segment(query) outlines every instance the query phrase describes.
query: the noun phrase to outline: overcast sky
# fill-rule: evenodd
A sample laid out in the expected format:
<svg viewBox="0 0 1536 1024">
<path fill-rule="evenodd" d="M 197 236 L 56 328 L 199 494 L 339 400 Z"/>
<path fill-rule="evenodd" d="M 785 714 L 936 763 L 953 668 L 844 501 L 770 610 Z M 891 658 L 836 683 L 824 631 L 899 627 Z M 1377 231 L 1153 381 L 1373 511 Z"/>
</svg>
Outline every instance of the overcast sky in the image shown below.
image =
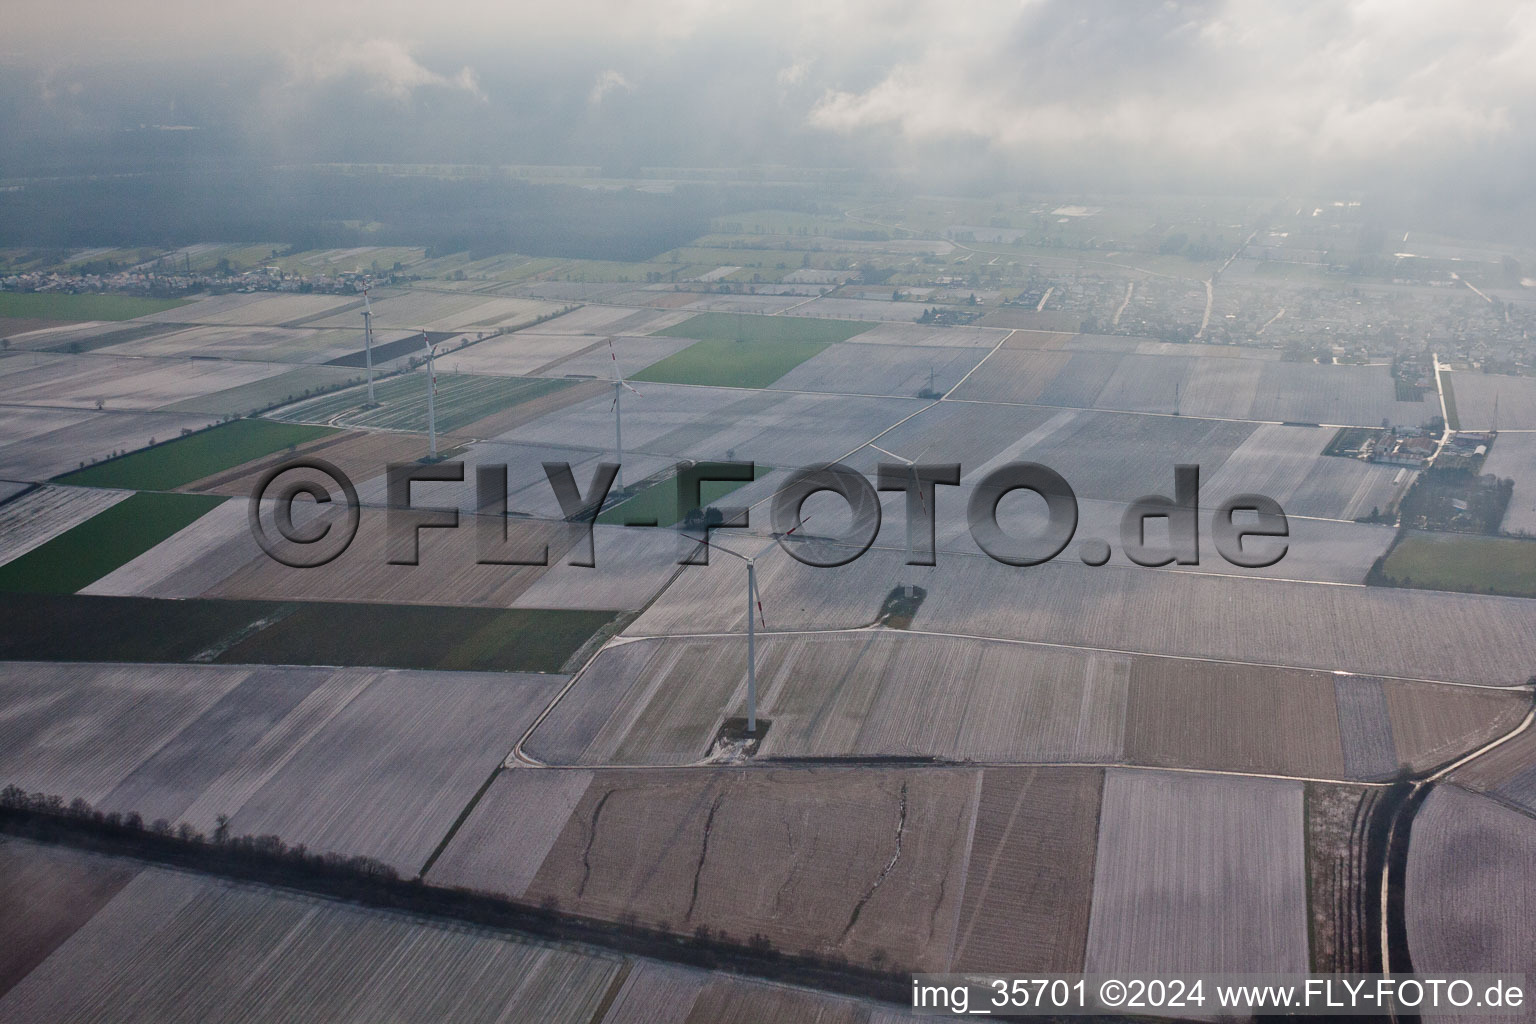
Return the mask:
<svg viewBox="0 0 1536 1024">
<path fill-rule="evenodd" d="M 1536 115 L 1536 3 L 1395 1 L 1135 3 L 1118 0 L 862 0 L 734 4 L 717 0 L 533 3 L 270 0 L 215 8 L 188 0 L 32 0 L 7 12 L 3 118 L 23 132 L 111 130 L 144 120 L 222 130 L 295 158 L 655 164 L 852 163 L 919 171 L 972 162 L 1081 180 L 1096 187 L 1181 178 L 1268 190 L 1294 183 L 1462 182 L 1473 188 L 1523 189 L 1530 176 Z"/>
</svg>

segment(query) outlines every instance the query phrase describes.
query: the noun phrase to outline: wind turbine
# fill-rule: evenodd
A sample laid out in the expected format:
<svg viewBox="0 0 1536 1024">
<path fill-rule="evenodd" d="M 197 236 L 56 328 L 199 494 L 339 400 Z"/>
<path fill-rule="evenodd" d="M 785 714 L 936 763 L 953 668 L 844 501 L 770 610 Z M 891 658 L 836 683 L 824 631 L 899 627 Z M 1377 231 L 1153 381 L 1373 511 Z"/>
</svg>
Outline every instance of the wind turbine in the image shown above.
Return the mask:
<svg viewBox="0 0 1536 1024">
<path fill-rule="evenodd" d="M 912 472 L 913 483 L 924 518 L 928 517 L 924 492 L 917 476 L 916 460 L 908 459 L 871 442 L 870 447 L 906 464 Z M 908 581 L 905 585 L 905 596 L 910 599 L 914 596 L 914 584 L 910 575 L 913 552 L 911 523 L 905 525 L 905 563 L 909 574 Z M 917 457 L 920 459 L 927 454 L 927 448 Z"/>
<path fill-rule="evenodd" d="M 435 427 L 435 398 L 436 380 L 434 364 L 434 347 L 430 342 L 426 331 L 422 328 L 421 333 L 424 344 L 427 363 L 428 379 L 427 399 L 428 405 L 429 435 L 429 458 L 434 461 L 437 456 L 437 445 Z"/>
<path fill-rule="evenodd" d="M 759 619 L 766 625 L 759 591 L 756 584 L 755 561 L 798 529 L 798 525 L 781 534 L 775 534 L 770 542 L 750 557 L 718 543 L 710 546 L 707 537 L 699 542 L 743 560 L 747 566 L 747 639 L 748 643 L 747 662 L 748 683 L 747 688 L 747 733 L 756 735 L 756 714 L 757 702 L 755 672 L 755 637 L 756 625 Z M 801 520 L 800 526 L 811 517 L 807 516 Z"/>
<path fill-rule="evenodd" d="M 614 396 L 611 408 L 615 416 L 615 430 L 616 462 L 619 467 L 615 480 L 619 492 L 623 492 L 624 486 L 622 472 L 623 455 L 621 421 L 621 392 L 626 389 L 638 396 L 640 392 L 625 381 L 620 371 L 611 336 L 608 341 L 612 363 Z"/>
<path fill-rule="evenodd" d="M 371 407 L 376 404 L 375 396 L 373 366 L 371 350 L 371 317 L 372 317 L 368 283 L 365 281 L 363 289 L 365 308 L 361 315 L 364 319 L 365 341 L 365 355 L 367 371 L 368 403 Z"/>
</svg>

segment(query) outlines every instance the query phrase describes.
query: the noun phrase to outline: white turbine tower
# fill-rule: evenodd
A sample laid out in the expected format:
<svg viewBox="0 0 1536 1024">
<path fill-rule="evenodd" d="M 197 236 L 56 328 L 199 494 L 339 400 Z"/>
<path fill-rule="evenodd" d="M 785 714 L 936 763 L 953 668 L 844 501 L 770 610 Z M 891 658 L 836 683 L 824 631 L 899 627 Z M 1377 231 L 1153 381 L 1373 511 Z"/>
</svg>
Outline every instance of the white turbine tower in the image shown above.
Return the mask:
<svg viewBox="0 0 1536 1024">
<path fill-rule="evenodd" d="M 435 398 L 436 380 L 434 362 L 434 347 L 430 342 L 426 331 L 422 328 L 421 333 L 423 339 L 427 363 L 428 386 L 427 391 L 427 402 L 429 426 L 429 458 L 435 460 L 437 456 L 437 444 L 435 428 Z"/>
<path fill-rule="evenodd" d="M 627 383 L 621 374 L 611 336 L 608 340 L 612 364 L 614 395 L 612 407 L 615 417 L 615 432 L 616 462 L 619 467 L 615 480 L 618 491 L 622 493 L 624 486 L 622 472 L 623 456 L 621 418 L 621 392 L 626 389 L 638 396 L 640 392 Z"/>
<path fill-rule="evenodd" d="M 371 304 L 369 294 L 369 286 L 365 280 L 363 291 L 365 306 L 363 313 L 365 336 L 365 356 L 367 372 L 368 398 L 368 403 L 371 407 L 376 404 L 375 395 L 373 365 L 371 349 L 372 332 L 371 327 Z"/>
<path fill-rule="evenodd" d="M 908 459 L 871 442 L 869 446 L 906 464 L 912 472 L 913 481 L 924 516 L 928 514 L 924 493 L 917 476 L 916 460 Z M 907 567 L 908 581 L 905 585 L 905 596 L 910 599 L 914 596 L 914 585 L 911 575 L 912 571 L 911 562 L 913 553 L 912 546 L 912 532 L 911 523 L 905 525 L 905 563 Z M 927 453 L 926 449 L 917 458 L 921 458 Z"/>
<path fill-rule="evenodd" d="M 798 526 L 782 534 L 775 534 L 774 539 L 753 555 L 747 556 L 717 543 L 711 544 L 706 539 L 700 543 L 745 561 L 747 567 L 747 733 L 756 735 L 757 703 L 755 672 L 755 638 L 756 624 L 760 618 L 766 627 L 759 590 L 756 583 L 755 561 L 785 538 L 794 534 Z M 810 516 L 800 520 L 802 525 Z"/>
</svg>

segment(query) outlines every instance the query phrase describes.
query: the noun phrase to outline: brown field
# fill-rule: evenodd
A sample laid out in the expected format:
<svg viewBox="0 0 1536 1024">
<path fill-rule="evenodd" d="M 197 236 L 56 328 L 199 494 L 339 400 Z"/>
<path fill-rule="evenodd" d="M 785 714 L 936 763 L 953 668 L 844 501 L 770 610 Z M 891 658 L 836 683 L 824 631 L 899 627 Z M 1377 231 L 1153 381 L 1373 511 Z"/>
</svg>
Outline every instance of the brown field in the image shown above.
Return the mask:
<svg viewBox="0 0 1536 1024">
<path fill-rule="evenodd" d="M 1406 914 L 1409 945 L 1415 972 L 1434 975 L 1467 972 L 1536 973 L 1536 818 L 1452 785 L 1438 785 L 1417 813 L 1412 830 L 1406 878 Z M 1528 1014 L 1474 1018 L 1480 1021 L 1529 1020 Z"/>
<path fill-rule="evenodd" d="M 1105 780 L 1085 969 L 1088 973 L 1145 972 L 1305 972 L 1308 962 L 1302 783 L 1288 781 L 1110 769 Z"/>
<path fill-rule="evenodd" d="M 1084 969 L 1103 771 L 1095 769 L 987 769 L 983 775 L 956 934 L 949 971 L 1025 971 L 1077 973 Z"/>
<path fill-rule="evenodd" d="M 1134 662 L 1127 718 L 1126 757 L 1130 763 L 1337 778 L 1344 771 L 1332 678 L 1322 673 L 1274 670 L 1258 667 L 1145 657 Z"/>
<path fill-rule="evenodd" d="M 1305 784 L 1307 857 L 1310 889 L 1311 970 L 1322 973 L 1360 973 L 1369 970 L 1368 954 L 1379 944 L 1379 935 L 1369 930 L 1364 901 L 1370 887 L 1363 876 L 1366 827 L 1371 809 L 1381 790 L 1351 786 L 1310 783 Z"/>
<path fill-rule="evenodd" d="M 1417 769 L 1433 767 L 1454 759 L 1514 729 L 1530 709 L 1530 696 L 1524 691 L 1501 691 L 1415 685 L 1386 686 L 1387 707 L 1399 759 Z"/>
<path fill-rule="evenodd" d="M 203 596 L 271 600 L 322 600 L 424 605 L 507 607 L 548 570 L 548 566 L 479 565 L 473 523 L 463 521 L 456 530 L 422 530 L 418 565 L 390 565 L 386 541 L 388 512 L 365 506 L 356 538 L 344 553 L 321 568 L 292 568 L 261 554 L 206 592 Z M 550 543 L 552 560 L 564 554 L 567 535 L 560 524 L 534 520 L 511 520 L 510 533 L 528 538 L 528 543 Z"/>
<path fill-rule="evenodd" d="M 888 771 L 828 770 L 599 772 L 528 890 L 527 898 L 554 902 L 567 911 L 612 919 L 632 918 L 686 935 L 702 926 L 742 940 L 760 932 L 779 949 L 843 955 L 855 961 L 940 969 L 948 960 L 975 783 L 974 773 L 926 769 Z M 480 887 L 497 888 L 497 878 L 487 877 Z"/>
<path fill-rule="evenodd" d="M 5 942 L 0 945 L 0 997 L 51 954 L 138 873 L 139 864 L 12 839 L 0 839 L 0 920 L 5 921 Z"/>
<path fill-rule="evenodd" d="M 1037 768 L 969 770 L 825 766 L 807 769 L 584 771 L 513 768 L 502 771 L 427 874 L 431 883 L 492 892 L 611 920 L 633 920 L 687 934 L 702 926 L 744 941 L 759 932 L 780 949 L 847 956 L 860 962 L 959 970 L 1012 969 L 1081 971 L 1088 927 L 1102 774 L 1099 769 Z"/>
<path fill-rule="evenodd" d="M 261 458 L 188 484 L 181 490 L 249 497 L 262 473 L 271 467 L 301 456 L 315 457 L 334 464 L 358 484 L 383 475 L 389 463 L 414 461 L 426 455 L 427 440 L 417 435 L 381 432 L 342 431 L 297 447 L 293 452 L 284 452 Z M 439 450 L 444 451 L 467 442 L 463 437 L 439 436 Z"/>
<path fill-rule="evenodd" d="M 1451 779 L 1459 785 L 1477 792 L 1492 793 L 1536 812 L 1536 728 L 1528 728 L 1524 732 L 1452 773 Z"/>
</svg>

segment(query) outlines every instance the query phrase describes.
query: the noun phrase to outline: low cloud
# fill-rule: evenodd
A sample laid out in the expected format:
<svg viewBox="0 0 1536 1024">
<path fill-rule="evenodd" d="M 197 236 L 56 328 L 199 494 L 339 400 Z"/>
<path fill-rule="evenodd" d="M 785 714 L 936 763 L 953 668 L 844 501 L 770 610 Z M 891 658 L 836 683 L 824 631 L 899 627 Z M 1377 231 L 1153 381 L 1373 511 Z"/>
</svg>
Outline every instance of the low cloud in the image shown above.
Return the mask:
<svg viewBox="0 0 1536 1024">
<path fill-rule="evenodd" d="M 364 83 L 367 91 L 402 101 L 409 99 L 419 88 L 436 88 L 462 91 L 482 101 L 487 100 L 474 70 L 466 65 L 450 76 L 431 70 L 419 62 L 404 43 L 391 39 L 375 38 L 368 40 L 342 43 L 311 51 L 295 59 L 293 76 L 297 83 L 306 83 L 354 80 Z"/>
<path fill-rule="evenodd" d="M 829 132 L 894 131 L 911 144 L 977 139 L 1009 154 L 1080 150 L 1222 165 L 1277 163 L 1293 167 L 1327 162 L 1389 165 L 1441 155 L 1449 148 L 1515 139 L 1531 127 L 1536 79 L 1536 19 L 1530 4 L 1493 0 L 1473 5 L 1405 0 L 1273 5 L 1266 2 L 1124 4 L 1076 1 L 970 6 L 963 16 L 925 18 L 916 51 L 863 88 L 826 87 L 808 114 L 809 124 Z"/>
<path fill-rule="evenodd" d="M 616 90 L 622 90 L 626 92 L 634 92 L 635 86 L 621 73 L 612 69 L 608 69 L 599 74 L 593 84 L 588 95 L 588 104 L 594 107 L 599 106 L 605 98 Z"/>
</svg>

